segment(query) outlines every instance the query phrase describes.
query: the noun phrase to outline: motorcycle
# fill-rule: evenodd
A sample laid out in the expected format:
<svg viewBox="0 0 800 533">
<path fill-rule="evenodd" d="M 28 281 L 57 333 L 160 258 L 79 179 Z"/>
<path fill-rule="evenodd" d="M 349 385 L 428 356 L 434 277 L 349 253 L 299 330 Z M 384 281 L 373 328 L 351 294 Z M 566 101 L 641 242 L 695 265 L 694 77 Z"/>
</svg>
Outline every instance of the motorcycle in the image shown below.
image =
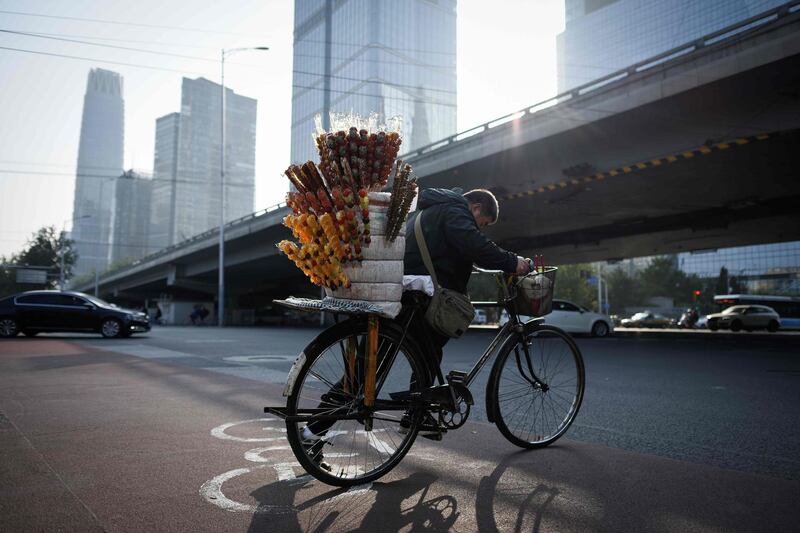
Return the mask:
<svg viewBox="0 0 800 533">
<path fill-rule="evenodd" d="M 699 317 L 699 313 L 691 308 L 683 313 L 678 321 L 677 326 L 682 329 L 694 329 L 698 327 L 697 324 Z"/>
</svg>

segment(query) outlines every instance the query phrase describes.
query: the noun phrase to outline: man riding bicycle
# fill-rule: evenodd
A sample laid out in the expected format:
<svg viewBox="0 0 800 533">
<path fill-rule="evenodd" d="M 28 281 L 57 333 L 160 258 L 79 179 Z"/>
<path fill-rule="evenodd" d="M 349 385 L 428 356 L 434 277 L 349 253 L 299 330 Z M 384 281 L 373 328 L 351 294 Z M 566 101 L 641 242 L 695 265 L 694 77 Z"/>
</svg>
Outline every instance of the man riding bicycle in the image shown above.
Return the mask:
<svg viewBox="0 0 800 533">
<path fill-rule="evenodd" d="M 497 199 L 490 191 L 483 189 L 472 190 L 462 195 L 460 189 L 427 189 L 420 192 L 416 211 L 410 215 L 406 225 L 406 249 L 404 259 L 404 274 L 409 275 L 431 275 L 426 267 L 415 235 L 414 226 L 417 219 L 424 211 L 425 215 L 421 222 L 423 236 L 430 254 L 438 283 L 441 287 L 465 294 L 473 266 L 517 274 L 527 274 L 531 268 L 529 260 L 501 248 L 485 236 L 480 230 L 498 221 L 499 209 Z M 422 315 L 416 315 L 409 327 L 409 335 L 426 343 L 425 351 L 436 358 L 437 364 L 441 363 L 442 349 L 450 338 L 435 331 Z M 321 421 L 310 423 L 303 431 L 303 439 L 314 452 L 316 460 L 321 460 L 321 447 L 315 445 L 330 427 L 332 423 Z M 419 435 L 440 440 L 441 432 L 435 419 L 429 413 L 421 425 Z M 403 421 L 408 426 L 409 422 L 405 416 Z"/>
<path fill-rule="evenodd" d="M 406 248 L 404 259 L 404 274 L 409 275 L 428 275 L 415 235 L 414 226 L 417 217 L 424 211 L 426 215 L 422 221 L 422 230 L 435 270 L 438 283 L 444 288 L 465 294 L 473 265 L 490 270 L 501 270 L 508 273 L 524 274 L 529 271 L 529 261 L 501 248 L 487 238 L 480 230 L 498 221 L 499 207 L 496 197 L 489 191 L 484 189 L 472 190 L 462 195 L 459 190 L 427 189 L 420 192 L 417 211 L 411 214 L 407 223 Z M 433 352 L 441 363 L 442 348 L 450 338 L 435 332 L 421 316 L 416 325 L 431 341 Z"/>
</svg>

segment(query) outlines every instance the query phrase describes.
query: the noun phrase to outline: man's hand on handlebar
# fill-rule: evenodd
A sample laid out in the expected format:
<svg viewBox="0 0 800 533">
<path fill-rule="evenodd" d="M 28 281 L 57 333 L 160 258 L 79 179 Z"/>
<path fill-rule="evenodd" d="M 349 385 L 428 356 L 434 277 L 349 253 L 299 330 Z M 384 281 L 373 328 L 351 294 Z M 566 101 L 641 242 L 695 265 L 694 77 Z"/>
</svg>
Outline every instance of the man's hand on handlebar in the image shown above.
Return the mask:
<svg viewBox="0 0 800 533">
<path fill-rule="evenodd" d="M 533 263 L 531 259 L 525 258 L 518 256 L 516 272 L 517 275 L 525 275 L 533 270 Z"/>
</svg>

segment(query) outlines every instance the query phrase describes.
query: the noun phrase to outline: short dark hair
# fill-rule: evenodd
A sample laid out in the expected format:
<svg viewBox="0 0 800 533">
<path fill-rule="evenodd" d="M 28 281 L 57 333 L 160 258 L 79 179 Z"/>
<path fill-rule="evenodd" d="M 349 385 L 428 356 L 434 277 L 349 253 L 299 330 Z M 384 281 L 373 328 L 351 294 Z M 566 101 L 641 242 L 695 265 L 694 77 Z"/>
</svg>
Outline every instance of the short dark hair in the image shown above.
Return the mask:
<svg viewBox="0 0 800 533">
<path fill-rule="evenodd" d="M 499 214 L 499 207 L 498 202 L 493 193 L 485 189 L 475 189 L 463 194 L 463 197 L 471 204 L 478 204 L 480 207 L 482 215 L 490 217 L 492 220 L 491 224 L 494 224 L 498 220 Z"/>
</svg>

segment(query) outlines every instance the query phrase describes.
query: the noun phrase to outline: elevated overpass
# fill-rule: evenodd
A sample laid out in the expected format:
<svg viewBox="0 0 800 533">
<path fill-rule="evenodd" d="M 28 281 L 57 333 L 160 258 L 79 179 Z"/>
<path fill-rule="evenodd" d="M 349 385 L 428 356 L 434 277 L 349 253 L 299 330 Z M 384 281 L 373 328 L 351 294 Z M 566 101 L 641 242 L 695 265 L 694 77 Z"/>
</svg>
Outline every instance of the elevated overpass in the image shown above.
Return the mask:
<svg viewBox="0 0 800 533">
<path fill-rule="evenodd" d="M 405 155 L 425 187 L 490 188 L 501 200 L 501 220 L 489 230 L 493 239 L 504 246 L 522 253 L 543 253 L 550 263 L 561 264 L 800 239 L 800 182 L 795 158 L 800 142 L 800 0 L 669 51 L 561 95 Z M 226 275 L 228 294 L 237 301 L 249 294 L 316 293 L 292 264 L 278 255 L 274 244 L 289 233 L 279 224 L 287 209 L 280 205 L 231 223 L 226 231 Z M 100 277 L 101 295 L 143 299 L 165 293 L 189 299 L 216 294 L 217 260 L 217 230 L 212 230 Z M 91 291 L 90 283 L 75 288 Z"/>
</svg>

